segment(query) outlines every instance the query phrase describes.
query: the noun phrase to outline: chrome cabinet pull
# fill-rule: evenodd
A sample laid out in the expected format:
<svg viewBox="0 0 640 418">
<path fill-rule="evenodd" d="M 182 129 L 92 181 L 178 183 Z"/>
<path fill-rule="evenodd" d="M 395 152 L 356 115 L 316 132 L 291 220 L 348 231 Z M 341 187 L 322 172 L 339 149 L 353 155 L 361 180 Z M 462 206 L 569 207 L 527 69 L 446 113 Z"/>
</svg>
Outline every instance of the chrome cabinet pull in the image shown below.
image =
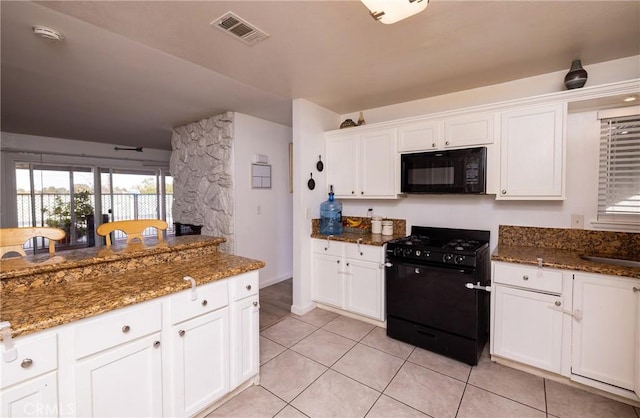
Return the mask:
<svg viewBox="0 0 640 418">
<path fill-rule="evenodd" d="M 449 141 L 446 141 L 445 144 L 446 146 L 450 145 Z"/>
<path fill-rule="evenodd" d="M 258 306 L 258 302 L 256 301 L 254 301 L 253 304 L 254 307 L 257 307 Z"/>
<path fill-rule="evenodd" d="M 208 302 L 206 299 L 201 302 L 202 306 L 207 306 Z"/>
<path fill-rule="evenodd" d="M 128 333 L 130 330 L 130 326 L 128 325 L 124 325 L 122 328 L 122 332 L 124 333 Z"/>
<path fill-rule="evenodd" d="M 523 275 L 522 279 L 525 281 L 529 280 L 529 279 L 528 275 Z"/>
<path fill-rule="evenodd" d="M 21 363 L 21 367 L 26 369 L 27 368 L 31 367 L 33 363 L 33 360 L 29 358 L 25 358 Z"/>
<path fill-rule="evenodd" d="M 561 302 L 560 301 L 556 301 L 555 304 L 555 306 L 561 306 Z"/>
<path fill-rule="evenodd" d="M 432 143 L 432 148 L 436 148 L 436 143 Z"/>
<path fill-rule="evenodd" d="M 250 284 L 246 286 L 246 288 L 249 292 L 252 288 L 252 287 Z"/>
<path fill-rule="evenodd" d="M 156 341 L 153 343 L 153 347 L 155 348 L 158 348 L 160 345 L 160 341 Z"/>
<path fill-rule="evenodd" d="M 185 335 L 185 330 L 179 330 L 178 333 L 179 336 L 182 337 Z"/>
<path fill-rule="evenodd" d="M 507 192 L 507 191 L 503 189 L 501 192 L 501 194 L 505 195 Z"/>
<path fill-rule="evenodd" d="M 633 292 L 640 292 L 640 288 L 636 287 L 633 287 Z"/>
</svg>

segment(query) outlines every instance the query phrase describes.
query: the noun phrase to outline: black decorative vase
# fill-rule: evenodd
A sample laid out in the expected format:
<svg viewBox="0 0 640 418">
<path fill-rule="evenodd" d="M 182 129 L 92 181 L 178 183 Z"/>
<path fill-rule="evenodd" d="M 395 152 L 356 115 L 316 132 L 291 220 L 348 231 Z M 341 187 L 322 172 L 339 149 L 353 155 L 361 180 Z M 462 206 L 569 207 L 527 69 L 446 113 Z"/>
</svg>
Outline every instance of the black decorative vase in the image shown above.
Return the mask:
<svg viewBox="0 0 640 418">
<path fill-rule="evenodd" d="M 582 66 L 580 60 L 573 60 L 571 66 L 570 71 L 566 75 L 564 81 L 565 85 L 567 89 L 574 89 L 583 87 L 586 83 L 588 74 L 586 70 Z"/>
</svg>

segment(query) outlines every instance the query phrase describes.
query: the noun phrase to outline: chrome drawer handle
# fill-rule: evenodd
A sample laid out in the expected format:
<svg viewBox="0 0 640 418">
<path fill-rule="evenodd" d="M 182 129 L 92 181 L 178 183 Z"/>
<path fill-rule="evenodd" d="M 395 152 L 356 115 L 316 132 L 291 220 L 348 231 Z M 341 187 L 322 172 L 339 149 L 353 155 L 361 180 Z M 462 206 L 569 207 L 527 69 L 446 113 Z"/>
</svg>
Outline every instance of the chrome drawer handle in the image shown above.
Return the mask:
<svg viewBox="0 0 640 418">
<path fill-rule="evenodd" d="M 555 306 L 561 306 L 561 302 L 559 301 L 555 301 Z"/>
<path fill-rule="evenodd" d="M 25 358 L 21 363 L 21 367 L 26 369 L 27 368 L 31 367 L 33 363 L 33 360 L 29 358 Z"/>
<path fill-rule="evenodd" d="M 153 347 L 155 348 L 158 348 L 160 345 L 160 341 L 156 341 L 153 343 Z"/>
<path fill-rule="evenodd" d="M 179 330 L 178 333 L 179 336 L 182 337 L 185 335 L 185 330 Z"/>
<path fill-rule="evenodd" d="M 501 192 L 501 194 L 505 195 L 507 192 L 507 191 L 503 189 Z"/>
<path fill-rule="evenodd" d="M 636 287 L 633 287 L 633 291 L 636 292 L 640 292 L 640 288 Z"/>
<path fill-rule="evenodd" d="M 208 302 L 206 299 L 201 302 L 202 306 L 207 306 Z"/>
<path fill-rule="evenodd" d="M 525 275 L 521 278 L 523 278 L 523 280 L 527 281 L 529 279 L 528 275 Z"/>
<path fill-rule="evenodd" d="M 251 285 L 247 285 L 246 288 L 249 292 L 252 288 L 252 286 Z"/>
<path fill-rule="evenodd" d="M 254 307 L 257 307 L 258 306 L 258 302 L 256 301 L 254 301 L 253 304 Z"/>
<path fill-rule="evenodd" d="M 124 333 L 128 333 L 130 330 L 130 326 L 128 325 L 126 325 L 122 327 L 122 332 Z"/>
</svg>

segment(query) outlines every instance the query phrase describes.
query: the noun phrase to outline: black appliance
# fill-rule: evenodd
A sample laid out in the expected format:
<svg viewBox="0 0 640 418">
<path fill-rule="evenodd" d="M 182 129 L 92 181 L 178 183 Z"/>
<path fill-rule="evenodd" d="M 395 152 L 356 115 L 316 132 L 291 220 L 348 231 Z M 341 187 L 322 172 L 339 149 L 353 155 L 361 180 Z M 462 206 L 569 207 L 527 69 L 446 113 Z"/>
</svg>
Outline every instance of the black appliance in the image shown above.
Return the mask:
<svg viewBox="0 0 640 418">
<path fill-rule="evenodd" d="M 412 226 L 411 236 L 389 241 L 386 248 L 386 289 L 387 335 L 391 337 L 475 366 L 489 335 L 490 276 L 489 231 L 455 229 Z"/>
<path fill-rule="evenodd" d="M 401 154 L 401 192 L 406 193 L 462 194 L 484 194 L 486 190 L 486 147 L 406 154 Z"/>
</svg>

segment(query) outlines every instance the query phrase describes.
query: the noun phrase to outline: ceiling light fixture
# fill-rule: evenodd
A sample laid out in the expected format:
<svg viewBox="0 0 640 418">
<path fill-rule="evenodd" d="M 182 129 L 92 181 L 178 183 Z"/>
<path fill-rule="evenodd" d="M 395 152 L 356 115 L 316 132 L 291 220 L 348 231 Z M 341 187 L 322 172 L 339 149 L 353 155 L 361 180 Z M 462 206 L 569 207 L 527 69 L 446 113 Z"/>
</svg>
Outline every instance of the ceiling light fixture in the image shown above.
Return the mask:
<svg viewBox="0 0 640 418">
<path fill-rule="evenodd" d="M 424 10 L 428 4 L 428 0 L 361 0 L 364 5 L 369 9 L 371 17 L 385 24 L 391 24 L 407 18 Z"/>
<path fill-rule="evenodd" d="M 38 26 L 33 26 L 33 32 L 35 35 L 44 39 L 56 41 L 61 42 L 64 38 L 63 34 L 56 30 L 45 26 L 41 26 L 37 25 Z"/>
<path fill-rule="evenodd" d="M 627 102 L 631 102 L 637 100 L 637 97 L 635 96 L 629 96 L 627 97 L 622 101 Z"/>
</svg>

